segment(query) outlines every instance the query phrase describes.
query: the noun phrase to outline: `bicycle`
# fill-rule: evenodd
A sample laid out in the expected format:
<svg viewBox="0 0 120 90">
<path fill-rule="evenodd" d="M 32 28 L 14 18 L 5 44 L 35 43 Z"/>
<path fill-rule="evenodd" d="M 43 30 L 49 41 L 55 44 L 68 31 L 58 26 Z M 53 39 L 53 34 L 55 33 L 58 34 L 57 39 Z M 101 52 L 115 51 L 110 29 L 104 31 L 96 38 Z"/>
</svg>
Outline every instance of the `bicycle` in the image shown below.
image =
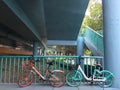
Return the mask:
<svg viewBox="0 0 120 90">
<path fill-rule="evenodd" d="M 104 88 L 107 87 L 105 88 L 112 86 L 113 78 L 113 73 L 109 72 L 111 71 L 105 70 L 94 69 L 94 72 L 92 76 L 91 77 L 87 77 L 83 70 L 82 69 L 79 63 L 77 70 L 69 71 L 71 72 L 67 73 L 66 78 L 66 83 L 70 86 L 79 86 L 81 82 L 81 81 L 83 78 L 84 76 L 85 80 L 92 82 L 97 82 L 99 86 Z M 81 58 L 80 56 L 79 61 L 80 64 L 81 62 L 81 60 L 80 62 Z M 98 67 L 102 68 L 99 64 Z"/>
<path fill-rule="evenodd" d="M 22 62 L 22 66 L 24 67 L 24 73 L 21 75 L 20 76 L 18 80 L 18 85 L 21 87 L 23 87 L 31 85 L 34 79 L 34 73 L 35 73 L 40 77 L 42 77 L 40 78 L 44 81 L 49 81 L 50 85 L 54 87 L 60 87 L 64 85 L 65 83 L 65 78 L 64 71 L 60 70 L 55 70 L 51 71 L 50 68 L 51 64 L 52 66 L 54 62 L 55 61 L 47 62 L 48 66 L 47 70 L 45 71 L 45 75 L 43 75 L 35 68 L 34 63 L 40 61 L 38 60 L 34 61 L 32 60 L 28 60 L 28 65 L 26 61 Z"/>
</svg>

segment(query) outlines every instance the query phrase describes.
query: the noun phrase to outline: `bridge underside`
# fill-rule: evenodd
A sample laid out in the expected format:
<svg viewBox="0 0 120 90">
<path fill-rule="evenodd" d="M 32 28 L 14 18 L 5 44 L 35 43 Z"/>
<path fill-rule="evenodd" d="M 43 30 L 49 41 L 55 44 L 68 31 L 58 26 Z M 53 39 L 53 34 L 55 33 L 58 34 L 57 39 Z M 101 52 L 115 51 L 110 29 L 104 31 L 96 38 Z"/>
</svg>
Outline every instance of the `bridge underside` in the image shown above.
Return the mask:
<svg viewBox="0 0 120 90">
<path fill-rule="evenodd" d="M 75 41 L 77 38 L 79 30 L 81 26 L 82 21 L 87 7 L 89 0 L 74 0 L 76 1 L 70 0 L 46 0 L 2 0 L 0 3 L 1 8 L 0 9 L 0 37 L 3 37 L 11 39 L 16 41 L 20 41 L 25 44 L 27 43 L 32 44 L 36 41 L 40 42 L 40 46 L 41 45 L 45 46 L 48 39 L 49 40 L 62 40 Z"/>
</svg>

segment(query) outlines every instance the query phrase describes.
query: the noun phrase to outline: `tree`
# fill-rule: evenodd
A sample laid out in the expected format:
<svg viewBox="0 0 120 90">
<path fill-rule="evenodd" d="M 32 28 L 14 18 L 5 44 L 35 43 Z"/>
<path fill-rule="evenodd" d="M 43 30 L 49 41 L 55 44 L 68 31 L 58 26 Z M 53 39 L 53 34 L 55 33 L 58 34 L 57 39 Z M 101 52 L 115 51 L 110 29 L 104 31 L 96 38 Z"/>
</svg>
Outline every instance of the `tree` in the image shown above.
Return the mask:
<svg viewBox="0 0 120 90">
<path fill-rule="evenodd" d="M 102 11 L 102 4 L 97 2 L 98 3 L 91 4 L 88 6 L 88 10 L 89 14 L 87 16 L 86 14 L 83 22 L 83 26 L 88 26 L 94 30 L 102 30 L 103 28 L 103 24 Z"/>
</svg>

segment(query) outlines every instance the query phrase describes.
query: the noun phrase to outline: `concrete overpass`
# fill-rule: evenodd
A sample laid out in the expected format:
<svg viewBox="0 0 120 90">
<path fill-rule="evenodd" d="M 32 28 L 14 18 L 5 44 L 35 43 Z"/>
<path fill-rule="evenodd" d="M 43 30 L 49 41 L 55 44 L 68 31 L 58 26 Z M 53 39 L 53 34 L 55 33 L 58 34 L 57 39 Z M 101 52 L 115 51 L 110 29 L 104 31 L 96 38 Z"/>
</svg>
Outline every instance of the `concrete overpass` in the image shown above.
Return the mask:
<svg viewBox="0 0 120 90">
<path fill-rule="evenodd" d="M 40 46 L 42 46 L 46 47 L 46 44 L 47 40 L 56 40 L 63 41 L 61 40 L 70 41 L 76 41 L 81 24 L 83 20 L 84 15 L 88 4 L 89 0 L 46 0 L 1 0 L 0 3 L 0 37 L 6 39 L 8 38 L 15 41 L 16 42 L 12 42 L 15 43 L 18 41 L 30 47 L 35 44 L 34 43 L 34 42 L 38 42 Z M 9 45 L 9 42 L 6 42 L 2 41 L 3 45 L 4 43 Z"/>
</svg>

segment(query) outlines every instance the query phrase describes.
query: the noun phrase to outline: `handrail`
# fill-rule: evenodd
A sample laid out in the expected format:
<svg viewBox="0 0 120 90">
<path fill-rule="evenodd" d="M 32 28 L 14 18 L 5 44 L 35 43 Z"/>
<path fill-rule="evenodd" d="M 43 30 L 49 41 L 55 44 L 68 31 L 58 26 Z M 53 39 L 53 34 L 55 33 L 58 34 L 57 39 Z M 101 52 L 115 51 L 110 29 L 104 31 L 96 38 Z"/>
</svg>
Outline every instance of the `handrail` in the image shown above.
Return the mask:
<svg viewBox="0 0 120 90">
<path fill-rule="evenodd" d="M 104 36 L 100 34 L 91 28 L 87 26 L 85 27 L 87 28 L 98 35 L 102 37 Z"/>
<path fill-rule="evenodd" d="M 34 66 L 38 69 L 38 71 L 42 72 L 44 76 L 44 73 L 48 65 L 46 63 L 52 60 L 54 60 L 54 64 L 51 69 L 56 69 L 63 70 L 67 73 L 68 72 L 79 64 L 78 62 L 79 58 L 79 56 L 33 56 L 35 57 L 30 56 L 0 56 L 0 84 L 7 83 L 17 83 L 17 81 L 20 75 L 23 73 L 24 67 L 22 67 L 22 62 L 24 62 L 28 63 L 29 58 L 31 58 L 31 57 L 35 60 L 36 59 L 40 61 L 41 62 L 35 62 Z M 90 75 L 93 74 L 94 64 L 97 60 L 100 63 L 104 62 L 103 61 L 103 57 L 97 56 L 80 56 L 82 57 L 81 62 L 81 66 L 82 68 L 85 72 L 88 77 Z M 37 83 L 43 84 L 43 83 L 38 81 L 39 79 L 39 77 L 35 75 L 34 83 L 36 84 Z"/>
<path fill-rule="evenodd" d="M 88 41 L 89 40 L 96 48 L 96 49 L 104 55 L 104 51 L 103 40 L 103 35 L 100 34 L 92 29 L 88 27 L 87 26 L 85 30 L 86 30 L 84 37 L 85 35 L 85 39 L 86 37 Z"/>
</svg>

